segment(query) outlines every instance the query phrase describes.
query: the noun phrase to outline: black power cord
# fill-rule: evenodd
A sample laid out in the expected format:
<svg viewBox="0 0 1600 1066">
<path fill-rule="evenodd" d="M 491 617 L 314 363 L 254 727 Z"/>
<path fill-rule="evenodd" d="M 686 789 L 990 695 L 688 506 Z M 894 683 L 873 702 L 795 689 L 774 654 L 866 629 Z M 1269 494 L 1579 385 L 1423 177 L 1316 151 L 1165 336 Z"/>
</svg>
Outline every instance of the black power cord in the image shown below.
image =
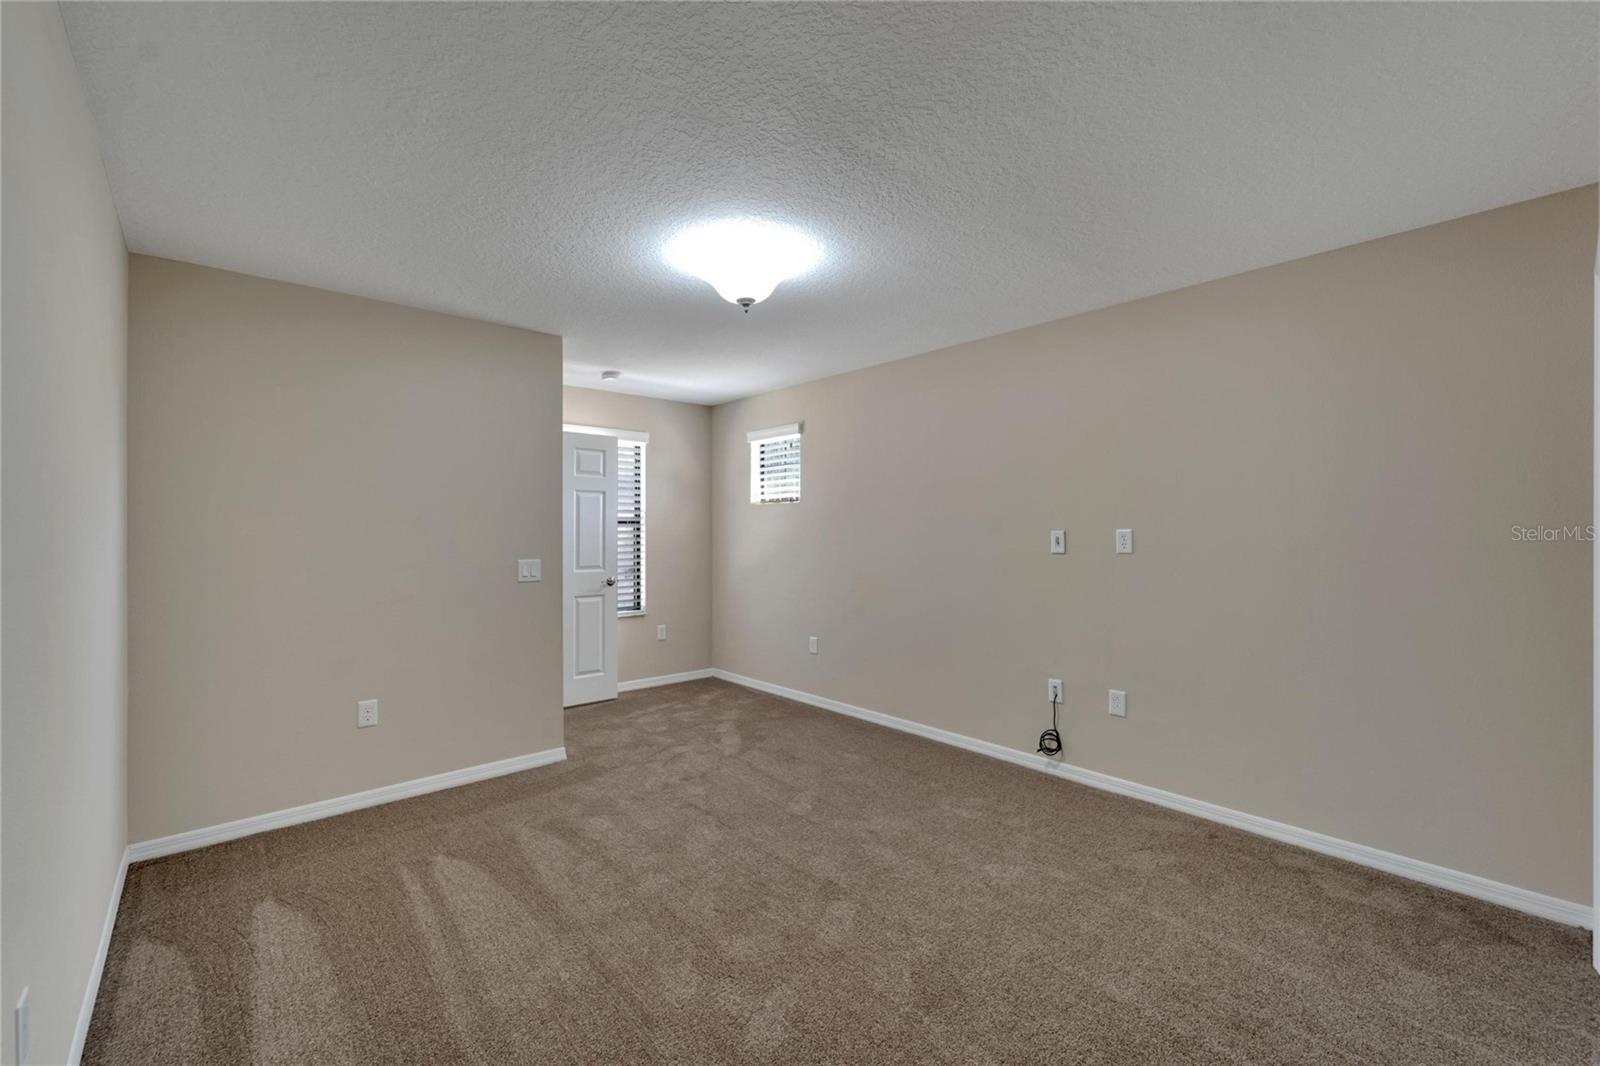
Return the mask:
<svg viewBox="0 0 1600 1066">
<path fill-rule="evenodd" d="M 1052 727 L 1046 730 L 1041 734 L 1038 751 L 1048 756 L 1052 756 L 1060 753 L 1062 749 L 1062 741 L 1058 729 L 1057 712 L 1058 698 L 1052 695 Z"/>
</svg>

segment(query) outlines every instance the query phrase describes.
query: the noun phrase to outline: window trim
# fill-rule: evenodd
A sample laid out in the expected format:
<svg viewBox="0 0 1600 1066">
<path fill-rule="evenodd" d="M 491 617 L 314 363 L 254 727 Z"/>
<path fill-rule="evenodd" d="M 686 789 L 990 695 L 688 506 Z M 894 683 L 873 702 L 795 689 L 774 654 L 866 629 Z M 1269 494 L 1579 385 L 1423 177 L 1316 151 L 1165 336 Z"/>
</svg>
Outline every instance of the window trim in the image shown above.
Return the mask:
<svg viewBox="0 0 1600 1066">
<path fill-rule="evenodd" d="M 762 506 L 799 503 L 803 489 L 792 499 L 763 500 L 760 493 L 759 456 L 761 444 L 792 438 L 799 440 L 803 437 L 803 423 L 795 422 L 747 432 L 748 457 L 750 485 L 750 501 L 752 505 Z M 802 444 L 800 464 L 803 483 L 804 452 Z"/>
<path fill-rule="evenodd" d="M 651 435 L 646 431 L 563 423 L 563 432 L 614 437 L 620 442 L 624 441 L 639 445 L 639 508 L 641 513 L 639 551 L 639 594 L 640 610 L 618 610 L 618 619 L 645 617 L 648 607 L 648 532 L 649 510 L 647 498 L 648 492 L 648 445 Z"/>
<path fill-rule="evenodd" d="M 615 437 L 614 438 L 648 444 L 651 435 L 646 431 L 573 424 L 563 424 L 563 432 Z"/>
<path fill-rule="evenodd" d="M 747 433 L 747 442 L 754 443 L 777 438 L 802 435 L 803 427 L 802 423 L 796 422 L 758 430 L 752 430 Z"/>
</svg>

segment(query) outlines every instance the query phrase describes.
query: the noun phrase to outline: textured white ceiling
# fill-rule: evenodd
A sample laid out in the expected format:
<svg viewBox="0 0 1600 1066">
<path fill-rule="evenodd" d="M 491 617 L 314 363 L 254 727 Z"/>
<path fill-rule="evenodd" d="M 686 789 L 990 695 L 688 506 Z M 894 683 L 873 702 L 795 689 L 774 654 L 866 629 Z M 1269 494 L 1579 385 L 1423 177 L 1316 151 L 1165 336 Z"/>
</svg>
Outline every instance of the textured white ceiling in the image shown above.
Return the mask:
<svg viewBox="0 0 1600 1066">
<path fill-rule="evenodd" d="M 622 369 L 621 391 L 715 402 L 1031 324 L 1584 184 L 1597 178 L 1597 5 L 1537 5 L 533 4 L 64 4 L 68 35 L 98 121 L 113 189 L 131 249 L 563 334 L 569 383 L 596 386 L 602 368 Z M 678 224 L 733 213 L 768 215 L 810 230 L 829 250 L 822 270 L 786 284 L 748 316 L 660 263 L 659 242 Z"/>
</svg>

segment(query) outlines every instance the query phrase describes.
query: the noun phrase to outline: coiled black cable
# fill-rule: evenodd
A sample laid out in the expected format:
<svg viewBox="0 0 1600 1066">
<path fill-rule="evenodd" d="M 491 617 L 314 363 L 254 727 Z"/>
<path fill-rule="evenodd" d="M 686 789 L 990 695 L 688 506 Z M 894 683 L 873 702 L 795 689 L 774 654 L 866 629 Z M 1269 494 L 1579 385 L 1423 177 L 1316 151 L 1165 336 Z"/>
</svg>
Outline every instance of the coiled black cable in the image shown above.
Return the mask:
<svg viewBox="0 0 1600 1066">
<path fill-rule="evenodd" d="M 1038 751 L 1050 757 L 1061 752 L 1062 748 L 1062 741 L 1058 729 L 1057 710 L 1058 698 L 1052 695 L 1052 727 L 1046 730 L 1041 734 Z"/>
</svg>

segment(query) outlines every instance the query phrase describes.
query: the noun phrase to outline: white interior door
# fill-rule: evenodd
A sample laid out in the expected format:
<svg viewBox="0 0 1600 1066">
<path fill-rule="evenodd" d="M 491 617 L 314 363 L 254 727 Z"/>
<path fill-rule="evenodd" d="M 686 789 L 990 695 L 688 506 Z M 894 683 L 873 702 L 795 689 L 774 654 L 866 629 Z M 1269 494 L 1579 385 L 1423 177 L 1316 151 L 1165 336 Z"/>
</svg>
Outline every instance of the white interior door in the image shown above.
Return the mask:
<svg viewBox="0 0 1600 1066">
<path fill-rule="evenodd" d="M 618 690 L 616 571 L 617 557 L 617 443 L 614 437 L 567 432 L 563 440 L 563 573 L 564 705 L 569 706 L 616 698 Z"/>
</svg>

